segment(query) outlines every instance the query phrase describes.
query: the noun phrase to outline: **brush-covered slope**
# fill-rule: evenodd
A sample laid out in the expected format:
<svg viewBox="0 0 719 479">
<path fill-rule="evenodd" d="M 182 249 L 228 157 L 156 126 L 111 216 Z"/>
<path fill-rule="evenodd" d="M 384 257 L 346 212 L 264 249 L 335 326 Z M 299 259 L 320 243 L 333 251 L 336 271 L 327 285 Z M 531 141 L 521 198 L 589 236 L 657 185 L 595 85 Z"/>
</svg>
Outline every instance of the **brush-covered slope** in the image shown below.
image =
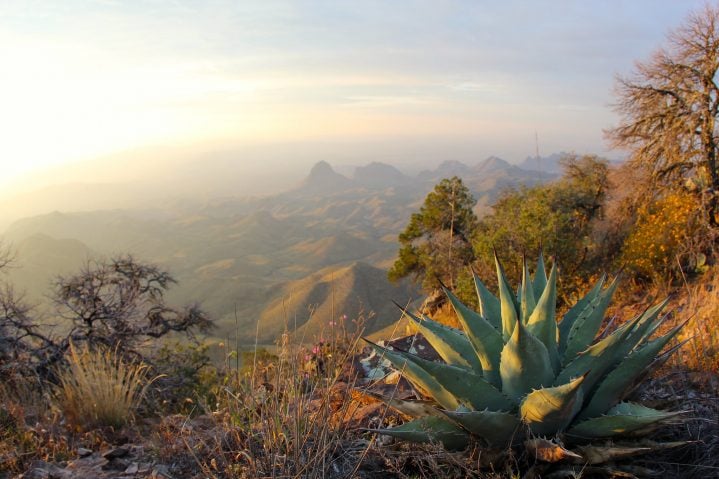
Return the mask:
<svg viewBox="0 0 719 479">
<path fill-rule="evenodd" d="M 261 314 L 259 328 L 261 341 L 276 337 L 287 328 L 296 336 L 307 341 L 329 331 L 331 327 L 330 323 L 343 321 L 346 328 L 351 329 L 355 327 L 352 321 L 362 316 L 366 319 L 365 326 L 368 333 L 381 329 L 397 320 L 401 312 L 390 301 L 405 301 L 412 293 L 405 284 L 394 285 L 388 282 L 385 271 L 360 262 L 356 262 L 347 266 L 325 268 L 302 279 L 290 282 L 279 288 L 275 298 Z"/>
</svg>

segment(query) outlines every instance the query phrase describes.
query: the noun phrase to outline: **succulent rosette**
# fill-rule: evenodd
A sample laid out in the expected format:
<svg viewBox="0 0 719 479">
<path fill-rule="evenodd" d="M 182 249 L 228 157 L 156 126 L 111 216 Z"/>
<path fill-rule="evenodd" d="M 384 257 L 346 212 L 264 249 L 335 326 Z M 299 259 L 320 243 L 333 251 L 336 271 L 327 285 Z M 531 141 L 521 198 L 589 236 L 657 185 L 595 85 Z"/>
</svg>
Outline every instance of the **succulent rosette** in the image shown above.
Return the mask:
<svg viewBox="0 0 719 479">
<path fill-rule="evenodd" d="M 511 288 L 501 265 L 497 259 L 498 296 L 493 295 L 475 275 L 479 312 L 469 308 L 445 287 L 445 292 L 458 317 L 462 330 L 443 325 L 424 315 L 407 313 L 417 328 L 442 358 L 443 362 L 424 359 L 410 353 L 393 350 L 371 343 L 372 347 L 404 375 L 419 392 L 432 401 L 384 398 L 389 405 L 414 419 L 399 426 L 378 431 L 403 440 L 418 442 L 440 442 L 449 449 L 462 449 L 474 437 L 490 447 L 503 447 L 534 437 L 567 439 L 579 442 L 644 432 L 680 413 L 657 410 L 623 400 L 653 366 L 679 347 L 662 352 L 681 327 L 677 326 L 661 335 L 655 334 L 666 317 L 659 316 L 667 301 L 655 305 L 616 328 L 606 327 L 599 338 L 607 309 L 618 284 L 618 277 L 608 284 L 605 276 L 558 320 L 555 316 L 557 299 L 557 266 L 553 263 L 548 276 L 541 254 L 533 279 L 524 260 L 521 284 L 516 292 Z"/>
</svg>

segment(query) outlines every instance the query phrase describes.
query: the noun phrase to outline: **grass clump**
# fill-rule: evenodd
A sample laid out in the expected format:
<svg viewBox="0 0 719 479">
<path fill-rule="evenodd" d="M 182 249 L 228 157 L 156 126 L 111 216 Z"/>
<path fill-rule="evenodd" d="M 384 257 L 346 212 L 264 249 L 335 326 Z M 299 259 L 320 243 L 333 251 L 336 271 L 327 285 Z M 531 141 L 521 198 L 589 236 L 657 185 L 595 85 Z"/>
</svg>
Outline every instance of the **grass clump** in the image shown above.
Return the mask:
<svg viewBox="0 0 719 479">
<path fill-rule="evenodd" d="M 105 427 L 120 428 L 131 421 L 151 381 L 148 377 L 148 366 L 141 362 L 135 362 L 124 359 L 117 351 L 104 348 L 89 349 L 86 345 L 80 349 L 71 344 L 67 356 L 67 366 L 58 371 L 59 383 L 55 390 L 58 405 L 68 421 L 79 429 L 88 429 L 96 427 Z"/>
</svg>

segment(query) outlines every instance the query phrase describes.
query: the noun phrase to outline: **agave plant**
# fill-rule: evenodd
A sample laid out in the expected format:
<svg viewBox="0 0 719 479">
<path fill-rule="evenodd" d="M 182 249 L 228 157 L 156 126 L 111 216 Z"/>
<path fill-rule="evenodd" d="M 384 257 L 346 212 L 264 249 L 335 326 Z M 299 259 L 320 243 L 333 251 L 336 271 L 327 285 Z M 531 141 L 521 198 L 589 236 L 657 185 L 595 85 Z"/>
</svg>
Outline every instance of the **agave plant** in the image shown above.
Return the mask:
<svg viewBox="0 0 719 479">
<path fill-rule="evenodd" d="M 651 366 L 673 352 L 678 346 L 663 354 L 662 350 L 680 329 L 681 325 L 652 340 L 664 318 L 659 316 L 667 300 L 647 309 L 634 318 L 597 338 L 612 296 L 617 288 L 617 277 L 605 287 L 606 275 L 557 322 L 555 315 L 557 292 L 557 267 L 554 263 L 548 276 L 541 254 L 533 279 L 524 260 L 522 282 L 515 294 L 511 288 L 501 265 L 497 259 L 498 297 L 494 296 L 475 275 L 479 312 L 470 309 L 448 290 L 444 289 L 464 331 L 443 325 L 423 315 L 407 314 L 445 362 L 427 360 L 410 353 L 392 350 L 369 343 L 412 383 L 419 392 L 432 399 L 416 401 L 382 398 L 391 406 L 415 419 L 402 425 L 378 431 L 405 440 L 417 442 L 437 441 L 452 449 L 464 448 L 472 435 L 490 446 L 501 447 L 530 438 L 552 438 L 558 435 L 578 441 L 641 433 L 680 413 L 659 411 L 623 400 Z"/>
</svg>

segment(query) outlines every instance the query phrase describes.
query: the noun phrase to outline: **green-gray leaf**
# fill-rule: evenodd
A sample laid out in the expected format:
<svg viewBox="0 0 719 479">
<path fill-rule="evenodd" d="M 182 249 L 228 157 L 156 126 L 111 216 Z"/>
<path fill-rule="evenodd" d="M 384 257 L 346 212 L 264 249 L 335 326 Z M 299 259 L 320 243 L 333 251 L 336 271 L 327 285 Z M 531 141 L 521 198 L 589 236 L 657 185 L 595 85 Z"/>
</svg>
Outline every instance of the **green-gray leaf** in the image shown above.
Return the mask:
<svg viewBox="0 0 719 479">
<path fill-rule="evenodd" d="M 586 376 L 580 376 L 569 383 L 553 387 L 539 389 L 531 392 L 520 405 L 520 416 L 534 434 L 545 436 L 553 435 L 564 430 L 571 422 L 574 417 L 581 408 L 583 399 L 582 384 Z"/>
<path fill-rule="evenodd" d="M 501 311 L 499 299 L 489 291 L 473 270 L 473 275 L 478 298 L 479 310 L 480 314 L 493 326 L 500 332 L 502 323 L 501 318 Z"/>
<path fill-rule="evenodd" d="M 520 422 L 516 415 L 497 411 L 484 410 L 482 411 L 458 412 L 448 411 L 441 411 L 471 433 L 476 435 L 486 440 L 490 446 L 497 447 L 503 447 L 510 443 L 513 438 L 517 438 L 521 435 Z"/>
<path fill-rule="evenodd" d="M 408 316 L 422 334 L 437 352 L 448 364 L 467 367 L 479 374 L 482 374 L 482 367 L 475 351 L 466 335 L 460 331 L 432 320 L 424 315 L 422 319 L 406 311 Z"/>
<path fill-rule="evenodd" d="M 608 411 L 607 415 L 589 419 L 579 423 L 568 431 L 569 435 L 585 438 L 609 437 L 618 435 L 627 434 L 653 424 L 681 414 L 680 412 L 665 412 L 645 407 L 637 404 L 629 403 L 620 403 Z"/>
<path fill-rule="evenodd" d="M 446 449 L 453 450 L 457 450 L 464 449 L 469 443 L 469 438 L 468 434 L 452 422 L 446 419 L 438 417 L 425 417 L 388 429 L 379 429 L 375 431 L 379 433 L 412 442 L 425 443 L 435 442 L 443 444 Z"/>
<path fill-rule="evenodd" d="M 535 299 L 533 286 L 526 258 L 523 261 L 523 272 L 521 286 L 521 302 L 520 304 L 521 320 L 526 324 L 536 305 L 536 299 Z"/>
<path fill-rule="evenodd" d="M 456 397 L 446 389 L 429 373 L 415 362 L 413 356 L 408 353 L 390 350 L 365 339 L 366 342 L 381 355 L 392 363 L 395 368 L 403 373 L 410 381 L 415 386 L 425 395 L 431 397 L 446 409 L 455 409 L 460 404 Z"/>
<path fill-rule="evenodd" d="M 551 385 L 554 375 L 547 349 L 542 342 L 529 332 L 521 322 L 517 322 L 513 333 L 501 353 L 500 366 L 500 372 L 503 392 L 513 399 L 518 402 L 533 389 Z"/>
<path fill-rule="evenodd" d="M 556 263 L 552 267 L 548 281 L 546 281 L 546 286 L 532 314 L 529 318 L 527 325 L 527 329 L 541 341 L 547 349 L 555 374 L 559 372 L 560 365 L 560 361 L 557 342 L 557 326 L 555 318 L 557 294 L 556 286 L 557 272 Z"/>
<path fill-rule="evenodd" d="M 518 319 L 518 313 L 519 309 L 517 303 L 516 298 L 508 281 L 498 258 L 495 253 L 495 260 L 499 286 L 499 296 L 501 313 L 502 327 L 502 338 L 506 342 L 512 334 Z"/>
<path fill-rule="evenodd" d="M 608 287 L 606 290 L 602 291 L 589 307 L 584 310 L 575 321 L 569 333 L 566 350 L 564 353 L 563 364 L 567 364 L 577 356 L 577 354 L 585 350 L 594 340 L 601 325 L 612 297 L 618 285 L 619 277 L 618 275 Z"/>
<path fill-rule="evenodd" d="M 547 283 L 547 278 L 545 266 L 544 261 L 543 253 L 544 252 L 540 251 L 537 263 L 537 267 L 534 278 L 533 282 L 534 298 L 540 298 L 543 293 Z"/>
<path fill-rule="evenodd" d="M 640 318 L 636 318 L 632 323 L 626 323 L 606 337 L 588 348 L 567 365 L 560 373 L 555 381 L 555 385 L 560 385 L 568 382 L 572 379 L 589 373 L 586 378 L 583 385 L 585 392 L 591 391 L 595 384 L 611 367 L 622 359 L 618 354 L 622 347 L 622 343 Z"/>
<path fill-rule="evenodd" d="M 497 388 L 480 376 L 467 369 L 449 365 L 444 363 L 426 360 L 410 354 L 411 361 L 424 370 L 446 390 L 450 392 L 459 402 L 465 403 L 476 410 L 488 408 L 494 410 L 511 410 L 515 404 Z"/>
<path fill-rule="evenodd" d="M 470 341 L 481 364 L 484 377 L 491 383 L 498 387 L 500 386 L 498 370 L 500 354 L 503 346 L 502 336 L 488 321 L 476 312 L 466 306 L 448 289 L 444 288 L 444 291 L 453 307 L 457 315 L 459 321 L 465 330 L 467 336 Z"/>
<path fill-rule="evenodd" d="M 663 336 L 648 343 L 634 351 L 609 373 L 592 395 L 588 404 L 580 414 L 578 419 L 585 419 L 598 416 L 619 402 L 627 391 L 632 387 L 638 377 L 645 373 L 646 368 L 654 361 L 657 355 L 684 325 L 679 325 Z"/>
<path fill-rule="evenodd" d="M 597 297 L 601 291 L 607 275 L 602 275 L 593 288 L 573 306 L 569 310 L 563 317 L 558 326 L 559 332 L 559 349 L 560 355 L 563 355 L 566 349 L 568 337 L 571 329 L 574 323 L 579 316 Z"/>
</svg>

